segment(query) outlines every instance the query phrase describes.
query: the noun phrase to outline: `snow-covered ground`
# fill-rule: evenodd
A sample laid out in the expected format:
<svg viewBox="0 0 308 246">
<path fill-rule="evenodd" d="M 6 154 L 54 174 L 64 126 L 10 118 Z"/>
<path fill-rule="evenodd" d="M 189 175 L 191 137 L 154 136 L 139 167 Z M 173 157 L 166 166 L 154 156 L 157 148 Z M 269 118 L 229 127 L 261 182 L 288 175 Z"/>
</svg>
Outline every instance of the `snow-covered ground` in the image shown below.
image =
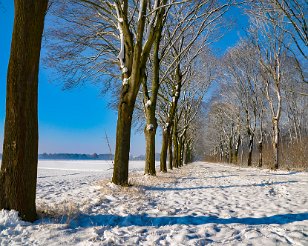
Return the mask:
<svg viewBox="0 0 308 246">
<path fill-rule="evenodd" d="M 233 166 L 198 162 L 154 177 L 142 175 L 143 162 L 130 162 L 130 181 L 134 186 L 124 188 L 118 187 L 109 182 L 112 171 L 112 162 L 86 161 L 40 161 L 39 168 L 37 198 L 37 206 L 42 218 L 32 224 L 23 222 L 18 219 L 16 212 L 0 211 L 0 245 L 265 245 L 308 245 L 308 173 L 240 168 Z"/>
</svg>

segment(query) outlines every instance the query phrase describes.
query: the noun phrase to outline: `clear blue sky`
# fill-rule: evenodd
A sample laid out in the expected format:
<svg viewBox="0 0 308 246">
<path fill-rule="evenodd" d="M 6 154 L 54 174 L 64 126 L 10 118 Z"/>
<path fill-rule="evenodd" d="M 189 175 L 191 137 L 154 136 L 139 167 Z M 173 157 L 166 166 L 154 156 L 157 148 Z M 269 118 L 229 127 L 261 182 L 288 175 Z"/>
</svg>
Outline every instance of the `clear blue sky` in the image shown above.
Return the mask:
<svg viewBox="0 0 308 246">
<path fill-rule="evenodd" d="M 39 154 L 44 152 L 51 153 L 67 152 L 70 153 L 109 153 L 105 137 L 105 131 L 107 132 L 113 152 L 114 152 L 117 112 L 107 107 L 108 101 L 108 96 L 104 97 L 100 96 L 100 88 L 90 84 L 67 91 L 61 90 L 60 81 L 57 83 L 50 83 L 52 73 L 47 69 L 40 69 L 39 82 Z M 9 56 L 14 14 L 13 1 L 2 1 L 3 6 L 0 10 L 0 111 L 0 152 L 2 152 L 3 137 L 5 113 L 5 102 L 6 78 Z M 143 154 L 145 150 L 143 133 L 136 133 L 133 129 L 131 144 L 131 154 L 136 155 Z M 237 31 L 233 30 L 215 45 L 222 53 L 230 46 L 234 45 L 238 39 Z M 245 18 L 240 17 L 238 21 L 239 27 L 244 26 L 246 22 Z M 159 152 L 161 138 L 159 133 L 157 139 L 157 152 Z M 229 15 L 234 15 L 233 10 Z M 44 24 L 48 26 L 48 22 Z"/>
</svg>

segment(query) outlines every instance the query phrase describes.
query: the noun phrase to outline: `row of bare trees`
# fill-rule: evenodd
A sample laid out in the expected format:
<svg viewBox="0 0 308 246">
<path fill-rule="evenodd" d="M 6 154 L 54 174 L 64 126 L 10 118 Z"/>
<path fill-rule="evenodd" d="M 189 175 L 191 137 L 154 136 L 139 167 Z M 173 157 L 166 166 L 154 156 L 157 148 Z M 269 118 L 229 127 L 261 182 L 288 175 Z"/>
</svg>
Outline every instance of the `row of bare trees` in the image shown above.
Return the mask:
<svg viewBox="0 0 308 246">
<path fill-rule="evenodd" d="M 288 159 L 299 165 L 307 165 L 307 159 L 305 159 L 308 133 L 307 116 L 308 99 L 307 94 L 308 88 L 304 66 L 306 61 L 306 53 L 303 52 L 307 46 L 297 46 L 300 42 L 294 43 L 295 34 L 288 27 L 289 23 L 285 20 L 289 18 L 283 11 L 272 11 L 281 6 L 271 5 L 269 0 L 265 6 L 265 2 L 254 4 L 252 9 L 247 10 L 250 17 L 250 26 L 247 37 L 243 39 L 222 58 L 222 71 L 220 79 L 221 89 L 221 97 L 213 99 L 208 115 L 206 132 L 207 144 L 211 150 L 206 154 L 220 161 L 227 161 L 231 163 L 238 163 L 239 150 L 246 153 L 248 166 L 252 165 L 253 150 L 257 149 L 258 157 L 257 164 L 260 168 L 263 163 L 263 157 L 264 147 L 268 148 L 272 144 L 270 155 L 266 158 L 269 166 L 276 169 Z M 291 149 L 298 149 L 293 159 L 286 155 L 291 155 Z M 281 153 L 283 144 L 288 151 Z M 266 6 L 269 13 L 264 10 Z"/>
<path fill-rule="evenodd" d="M 45 31 L 47 54 L 44 58 L 46 65 L 52 67 L 64 82 L 67 89 L 85 82 L 102 82 L 102 90 L 116 93 L 118 113 L 114 168 L 112 180 L 117 185 L 128 185 L 128 167 L 132 121 L 138 95 L 142 93 L 141 99 L 146 123 L 145 134 L 147 145 L 147 159 L 145 169 L 146 174 L 155 175 L 155 134 L 159 124 L 164 128 L 163 132 L 167 132 L 167 141 L 162 150 L 165 154 L 168 147 L 171 154 L 173 148 L 170 143 L 174 142 L 174 154 L 169 157 L 174 156 L 175 167 L 180 166 L 184 159 L 189 160 L 192 137 L 190 137 L 190 125 L 197 112 L 208 84 L 212 77 L 202 64 L 207 64 L 210 56 L 200 55 L 206 51 L 206 44 L 214 32 L 221 27 L 221 17 L 226 12 L 232 1 L 207 0 L 208 1 L 141 0 L 137 1 L 125 0 L 104 1 L 100 0 L 49 1 L 49 27 Z M 48 7 L 48 0 L 44 1 L 15 1 L 15 17 L 8 77 L 5 134 L 0 179 L 0 208 L 17 210 L 23 219 L 33 221 L 36 217 L 35 199 L 37 174 L 38 134 L 37 101 L 39 61 L 45 14 Z M 166 171 L 166 154 L 161 163 L 161 171 Z"/>
<path fill-rule="evenodd" d="M 145 174 L 155 175 L 155 138 L 158 126 L 162 127 L 163 134 L 160 171 L 167 172 L 167 153 L 173 140 L 175 149 L 179 145 L 182 149 L 173 152 L 182 157 L 183 146 L 190 146 L 185 140 L 191 120 L 187 119 L 185 125 L 182 121 L 185 110 L 192 111 L 190 114 L 199 107 L 207 86 L 215 76 L 206 74 L 213 68 L 203 64 L 210 64 L 214 58 L 210 55 L 203 55 L 208 52 L 207 45 L 219 38 L 222 26 L 222 17 L 233 1 L 208 0 L 204 1 L 153 1 L 70 1 L 69 4 L 65 1 L 55 3 L 51 11 L 58 25 L 54 25 L 47 33 L 49 55 L 46 60 L 48 65 L 54 68 L 65 80 L 65 85 L 69 88 L 85 81 L 105 78 L 103 86 L 106 91 L 115 93 L 118 114 L 114 168 L 112 181 L 119 185 L 127 185 L 130 144 L 130 137 L 134 112 L 135 108 L 140 109 L 142 113 L 137 113 L 145 121 L 144 132 L 146 143 L 146 153 Z M 195 109 L 185 109 L 184 105 L 187 100 L 194 100 L 191 105 Z M 179 157 L 174 160 L 184 159 Z M 173 161 L 177 167 L 177 161 Z"/>
<path fill-rule="evenodd" d="M 204 94 L 211 82 L 217 80 L 218 75 L 224 80 L 234 82 L 234 87 L 224 83 L 230 95 L 220 100 L 220 106 L 213 103 L 209 115 L 215 112 L 214 117 L 209 117 L 210 121 L 217 122 L 212 127 L 221 129 L 214 134 L 213 141 L 219 139 L 213 150 L 218 148 L 222 156 L 226 155 L 226 142 L 231 146 L 235 145 L 235 158 L 237 159 L 239 147 L 243 141 L 243 128 L 249 136 L 249 149 L 253 148 L 257 132 L 262 140 L 268 123 L 272 125 L 270 134 L 275 154 L 275 168 L 279 163 L 279 146 L 282 117 L 286 106 L 289 121 L 293 124 L 289 134 L 297 140 L 302 138 L 305 129 L 303 117 L 297 100 L 304 100 L 298 97 L 299 86 L 293 78 L 303 79 L 302 67 L 293 54 L 300 53 L 306 60 L 307 30 L 302 0 L 290 1 L 279 0 L 251 1 L 247 10 L 254 16 L 250 41 L 242 44 L 241 48 L 236 48 L 227 55 L 223 74 L 218 73 L 218 63 L 208 50 L 208 44 L 221 36 L 221 29 L 227 25 L 221 18 L 232 5 L 245 3 L 232 0 L 94 0 L 58 0 L 50 1 L 49 16 L 50 25 L 45 31 L 47 54 L 45 61 L 64 82 L 67 89 L 89 81 L 101 83 L 103 91 L 111 91 L 116 94 L 118 116 L 117 125 L 115 159 L 112 181 L 119 185 L 128 185 L 128 167 L 131 131 L 134 113 L 137 107 L 145 122 L 144 130 L 146 141 L 146 157 L 145 174 L 155 175 L 155 136 L 159 125 L 162 129 L 162 143 L 160 171 L 167 171 L 167 155 L 169 151 L 169 168 L 178 167 L 190 161 L 193 149 L 197 149 L 196 139 L 200 139 L 200 112 L 205 113 L 202 104 Z M 48 5 L 48 0 L 34 1 L 24 1 L 16 0 L 14 27 L 7 83 L 7 97 L 5 131 L 0 179 L 0 208 L 16 209 L 24 220 L 33 221 L 36 217 L 35 199 L 38 141 L 37 98 L 39 62 L 44 20 Z M 226 103 L 234 93 L 234 103 Z M 242 49 L 250 55 L 241 57 Z M 228 157 L 233 160 L 231 150 Z M 251 61 L 257 61 L 254 67 Z"/>
</svg>

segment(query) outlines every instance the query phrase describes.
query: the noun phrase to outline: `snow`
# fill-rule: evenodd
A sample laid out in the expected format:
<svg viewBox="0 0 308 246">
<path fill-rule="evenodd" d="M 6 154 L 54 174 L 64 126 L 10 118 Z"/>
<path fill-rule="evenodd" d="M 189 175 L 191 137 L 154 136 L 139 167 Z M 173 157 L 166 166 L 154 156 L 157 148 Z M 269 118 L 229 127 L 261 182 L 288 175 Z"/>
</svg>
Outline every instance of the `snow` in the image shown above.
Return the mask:
<svg viewBox="0 0 308 246">
<path fill-rule="evenodd" d="M 128 68 L 127 67 L 123 67 L 122 70 L 122 72 L 123 74 L 128 72 Z"/>
<path fill-rule="evenodd" d="M 148 124 L 146 129 L 148 130 L 146 131 L 150 131 L 154 129 L 154 125 L 152 124 Z"/>
<path fill-rule="evenodd" d="M 145 105 L 146 108 L 149 108 L 151 105 L 151 100 L 147 100 L 146 104 Z"/>
<path fill-rule="evenodd" d="M 123 84 L 124 85 L 128 85 L 129 81 L 129 79 L 128 78 L 124 78 L 123 81 L 122 85 Z"/>
<path fill-rule="evenodd" d="M 268 245 L 307 245 L 308 231 L 308 173 L 300 172 L 261 170 L 254 168 L 242 168 L 227 165 L 197 162 L 165 173 L 157 173 L 157 177 L 143 175 L 143 161 L 130 162 L 130 187 L 119 187 L 109 182 L 112 172 L 112 161 L 40 161 L 38 173 L 37 206 L 40 213 L 44 212 L 41 218 L 33 224 L 20 221 L 15 211 L 0 211 L 0 245 Z"/>
</svg>

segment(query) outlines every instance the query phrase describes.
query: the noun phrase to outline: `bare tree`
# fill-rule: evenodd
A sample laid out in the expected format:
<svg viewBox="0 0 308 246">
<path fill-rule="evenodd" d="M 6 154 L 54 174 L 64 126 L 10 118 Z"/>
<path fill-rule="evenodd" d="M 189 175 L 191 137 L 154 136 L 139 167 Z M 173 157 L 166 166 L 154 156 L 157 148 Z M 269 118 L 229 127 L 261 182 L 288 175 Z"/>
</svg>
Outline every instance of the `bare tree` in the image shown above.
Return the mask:
<svg viewBox="0 0 308 246">
<path fill-rule="evenodd" d="M 146 155 L 145 174 L 154 175 L 156 174 L 155 165 L 155 138 L 157 126 L 156 112 L 156 108 L 159 89 L 161 84 L 166 83 L 165 79 L 160 79 L 160 69 L 165 57 L 169 54 L 173 45 L 187 33 L 192 29 L 194 23 L 205 23 L 204 14 L 200 11 L 204 11 L 204 6 L 207 5 L 208 1 L 203 1 L 192 2 L 188 1 L 181 4 L 172 6 L 172 8 L 168 7 L 168 17 L 164 19 L 166 28 L 163 31 L 163 25 L 157 32 L 153 47 L 152 58 L 147 68 L 148 75 L 143 80 L 143 103 L 144 115 L 146 120 L 146 124 L 144 128 L 144 132 L 146 140 Z M 198 28 L 199 31 L 204 28 L 204 24 Z M 194 41 L 188 43 L 188 45 L 192 45 Z M 148 79 L 150 79 L 150 84 L 148 80 Z"/>
<path fill-rule="evenodd" d="M 160 161 L 160 170 L 164 172 L 168 169 L 166 164 L 168 147 L 172 137 L 171 133 L 176 133 L 174 125 L 174 119 L 177 109 L 178 101 L 181 95 L 181 89 L 187 80 L 186 76 L 187 76 L 191 65 L 194 60 L 202 51 L 203 46 L 207 42 L 213 41 L 220 37 L 219 31 L 222 26 L 221 22 L 223 14 L 227 11 L 232 2 L 222 3 L 218 1 L 207 1 L 206 4 L 203 4 L 201 10 L 200 18 L 191 22 L 188 26 L 178 27 L 172 32 L 176 34 L 176 39 L 171 39 L 167 61 L 163 67 L 164 71 L 162 76 L 162 80 L 167 80 L 165 88 L 162 88 L 161 98 L 167 102 L 164 110 L 166 117 L 162 120 L 163 136 Z M 199 38 L 199 48 L 194 44 Z M 216 33 L 216 38 L 210 38 L 213 33 Z M 171 97 L 167 98 L 168 92 L 172 92 Z M 175 72 L 170 73 L 171 69 Z M 168 150 L 172 150 L 170 146 Z"/>
<path fill-rule="evenodd" d="M 287 35 L 291 37 L 296 47 L 301 54 L 307 59 L 308 36 L 307 15 L 307 0 L 263 0 L 261 1 L 252 1 L 253 12 L 261 17 L 266 19 L 269 22 L 271 22 L 275 25 L 277 25 L 277 15 L 281 16 L 282 21 L 277 27 Z"/>
<path fill-rule="evenodd" d="M 56 37 L 67 41 L 68 46 L 64 49 L 65 53 L 58 52 L 56 48 L 57 59 L 64 60 L 64 67 L 59 69 L 70 78 L 68 85 L 83 81 L 90 76 L 100 78 L 105 75 L 121 80 L 122 84 L 115 89 L 118 91 L 118 113 L 114 169 L 112 181 L 116 184 L 123 185 L 127 185 L 128 181 L 128 167 L 132 118 L 137 95 L 144 75 L 148 58 L 158 32 L 162 27 L 167 5 L 167 0 L 113 1 L 89 0 L 71 0 L 71 1 L 60 4 L 56 11 L 62 16 L 62 21 L 74 24 L 63 31 L 56 31 Z M 120 69 L 121 76 L 118 75 L 117 69 Z M 177 4 L 177 1 L 173 1 L 169 4 Z M 57 42 L 51 45 L 56 46 Z M 79 72 L 84 70 L 84 74 Z M 67 56 L 63 58 L 66 53 Z"/>
<path fill-rule="evenodd" d="M 230 86 L 230 91 L 235 93 L 229 94 L 229 97 L 235 96 L 244 115 L 243 120 L 245 123 L 246 133 L 248 137 L 248 166 L 252 166 L 252 155 L 257 127 L 257 123 L 260 122 L 260 128 L 262 128 L 262 124 L 264 105 L 263 84 L 261 80 L 260 65 L 257 63 L 258 57 L 257 49 L 249 42 L 242 40 L 237 46 L 230 50 L 226 56 L 224 63 L 226 67 L 225 80 Z M 263 133 L 261 129 L 260 134 L 259 145 L 260 159 L 262 156 L 262 137 Z"/>
<path fill-rule="evenodd" d="M 255 29 L 250 29 L 255 42 L 255 44 L 259 51 L 259 60 L 262 70 L 261 74 L 265 85 L 265 91 L 272 118 L 273 136 L 272 145 L 273 143 L 274 157 L 274 163 L 273 168 L 277 169 L 279 166 L 279 134 L 280 132 L 279 125 L 281 114 L 282 105 L 281 88 L 283 81 L 283 63 L 286 57 L 286 51 L 285 44 L 288 42 L 285 34 L 280 27 L 281 27 L 282 17 L 278 13 L 276 17 L 276 22 L 267 22 L 262 18 L 258 16 L 254 18 L 252 23 L 255 25 Z"/>
</svg>

